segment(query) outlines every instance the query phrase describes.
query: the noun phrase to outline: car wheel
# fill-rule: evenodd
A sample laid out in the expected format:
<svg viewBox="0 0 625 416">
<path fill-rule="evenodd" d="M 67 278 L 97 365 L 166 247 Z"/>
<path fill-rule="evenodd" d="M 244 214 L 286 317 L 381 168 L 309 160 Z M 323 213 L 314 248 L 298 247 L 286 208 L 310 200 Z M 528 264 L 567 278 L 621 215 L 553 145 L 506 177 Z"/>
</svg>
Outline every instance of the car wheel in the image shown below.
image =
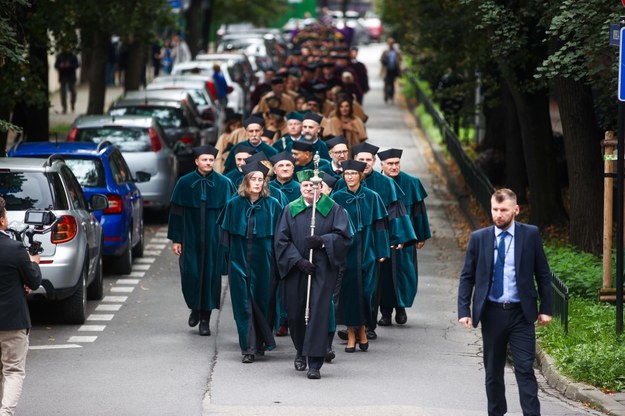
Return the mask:
<svg viewBox="0 0 625 416">
<path fill-rule="evenodd" d="M 87 291 L 87 298 L 90 300 L 102 300 L 104 292 L 103 283 L 103 263 L 102 254 L 99 257 L 98 263 L 96 267 L 95 276 L 93 280 L 89 285 Z"/>
<path fill-rule="evenodd" d="M 141 221 L 139 233 L 139 242 L 133 247 L 132 252 L 132 256 L 136 258 L 143 257 L 144 251 L 145 242 L 144 241 L 144 224 L 142 219 Z"/>
<path fill-rule="evenodd" d="M 128 239 L 128 243 L 127 248 L 123 254 L 117 258 L 115 263 L 117 272 L 119 274 L 130 274 L 132 267 L 132 259 L 133 255 L 132 248 L 132 230 L 129 230 Z"/>
<path fill-rule="evenodd" d="M 86 308 L 87 298 L 86 283 L 88 271 L 88 264 L 86 261 L 75 291 L 70 297 L 62 301 L 62 315 L 63 321 L 69 324 L 83 324 L 86 319 Z"/>
</svg>

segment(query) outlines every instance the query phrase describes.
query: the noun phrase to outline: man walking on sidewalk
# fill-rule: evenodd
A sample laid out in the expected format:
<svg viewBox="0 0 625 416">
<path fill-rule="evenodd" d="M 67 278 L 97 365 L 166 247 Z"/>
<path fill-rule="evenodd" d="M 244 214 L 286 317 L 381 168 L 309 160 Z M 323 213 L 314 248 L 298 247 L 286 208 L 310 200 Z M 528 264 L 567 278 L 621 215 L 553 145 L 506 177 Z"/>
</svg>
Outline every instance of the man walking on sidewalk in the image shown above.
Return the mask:
<svg viewBox="0 0 625 416">
<path fill-rule="evenodd" d="M 76 70 L 80 65 L 77 56 L 66 48 L 63 48 L 61 52 L 57 55 L 55 63 L 55 68 L 58 72 L 59 79 L 61 104 L 63 109 L 63 114 L 67 113 L 67 92 L 70 91 L 70 99 L 71 111 L 74 112 L 76 100 L 76 80 L 77 82 Z"/>
</svg>

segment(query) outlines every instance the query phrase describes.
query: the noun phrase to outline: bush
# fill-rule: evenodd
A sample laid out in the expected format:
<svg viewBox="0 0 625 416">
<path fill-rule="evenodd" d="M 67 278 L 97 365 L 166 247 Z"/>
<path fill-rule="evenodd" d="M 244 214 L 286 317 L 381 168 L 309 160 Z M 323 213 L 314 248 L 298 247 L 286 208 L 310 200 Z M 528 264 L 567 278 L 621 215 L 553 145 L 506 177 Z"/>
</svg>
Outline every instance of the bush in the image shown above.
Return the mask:
<svg viewBox="0 0 625 416">
<path fill-rule="evenodd" d="M 616 333 L 615 322 L 615 306 L 577 297 L 571 297 L 569 304 L 569 334 L 565 335 L 561 324 L 555 319 L 551 324 L 538 328 L 539 342 L 541 347 L 554 359 L 556 366 L 562 373 L 575 380 L 584 382 L 605 390 L 616 391 L 625 391 L 625 349 Z"/>
<path fill-rule="evenodd" d="M 545 250 L 549 263 L 552 272 L 557 276 L 568 286 L 570 294 L 588 299 L 596 298 L 598 289 L 602 286 L 602 263 L 601 259 L 589 253 L 577 251 L 574 247 L 555 243 L 547 242 L 545 245 Z"/>
</svg>

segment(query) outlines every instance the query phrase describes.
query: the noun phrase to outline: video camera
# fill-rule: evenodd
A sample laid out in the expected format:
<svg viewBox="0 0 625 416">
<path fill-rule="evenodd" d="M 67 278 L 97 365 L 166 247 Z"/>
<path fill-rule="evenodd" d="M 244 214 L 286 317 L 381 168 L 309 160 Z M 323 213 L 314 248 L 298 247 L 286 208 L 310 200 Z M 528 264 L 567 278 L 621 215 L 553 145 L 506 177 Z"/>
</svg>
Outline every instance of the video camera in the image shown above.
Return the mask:
<svg viewBox="0 0 625 416">
<path fill-rule="evenodd" d="M 57 222 L 57 219 L 53 212 L 48 210 L 36 209 L 27 209 L 23 223 L 12 221 L 9 225 L 7 231 L 11 233 L 17 241 L 20 241 L 27 249 L 30 255 L 35 255 L 39 254 L 43 251 L 41 242 L 34 239 L 35 234 L 42 235 L 50 232 Z"/>
</svg>

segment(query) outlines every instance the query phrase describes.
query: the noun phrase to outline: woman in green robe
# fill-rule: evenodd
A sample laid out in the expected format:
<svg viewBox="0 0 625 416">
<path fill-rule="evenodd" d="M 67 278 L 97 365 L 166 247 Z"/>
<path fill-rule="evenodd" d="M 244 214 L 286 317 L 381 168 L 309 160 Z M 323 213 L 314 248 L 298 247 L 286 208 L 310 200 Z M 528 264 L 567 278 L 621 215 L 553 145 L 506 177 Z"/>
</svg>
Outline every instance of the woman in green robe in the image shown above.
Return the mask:
<svg viewBox="0 0 625 416">
<path fill-rule="evenodd" d="M 237 328 L 243 363 L 251 363 L 255 361 L 255 354 L 263 355 L 265 350 L 275 348 L 275 343 L 270 326 L 267 321 L 270 280 L 272 273 L 272 252 L 274 231 L 282 208 L 280 202 L 270 196 L 267 181 L 268 168 L 260 162 L 255 162 L 241 166 L 245 176 L 238 190 L 238 196 L 229 200 L 218 220 L 222 230 L 221 244 L 228 249 L 228 273 L 232 307 Z"/>
<path fill-rule="evenodd" d="M 389 251 L 390 243 L 386 224 L 387 212 L 379 194 L 361 185 L 364 175 L 365 163 L 352 160 L 342 162 L 343 174 L 347 187 L 334 193 L 332 198 L 347 211 L 355 230 L 355 235 L 347 255 L 346 269 L 343 274 L 339 305 L 342 309 L 344 322 L 347 326 L 347 341 L 346 352 L 354 352 L 356 343 L 365 352 L 368 348 L 366 330 L 374 311 L 374 298 L 376 290 L 376 262 L 382 262 L 390 255 Z"/>
</svg>

